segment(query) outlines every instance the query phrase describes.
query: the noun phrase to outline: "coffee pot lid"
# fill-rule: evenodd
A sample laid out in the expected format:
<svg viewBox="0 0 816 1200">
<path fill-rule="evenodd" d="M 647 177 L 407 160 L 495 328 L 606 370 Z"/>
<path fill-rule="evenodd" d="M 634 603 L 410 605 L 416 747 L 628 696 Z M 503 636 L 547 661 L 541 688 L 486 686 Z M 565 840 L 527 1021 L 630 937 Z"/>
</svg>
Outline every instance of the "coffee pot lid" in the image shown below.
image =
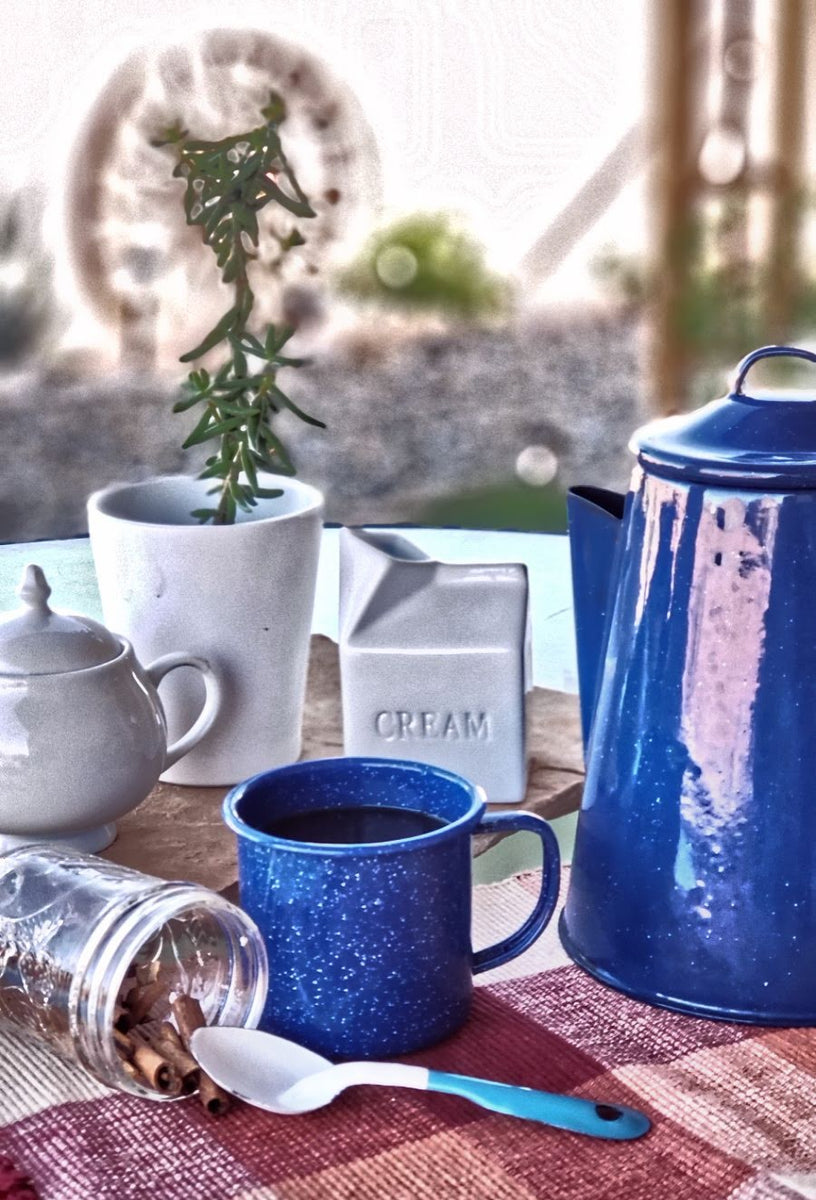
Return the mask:
<svg viewBox="0 0 816 1200">
<path fill-rule="evenodd" d="M 123 644 L 101 624 L 89 618 L 55 611 L 49 607 L 48 601 L 51 591 L 41 567 L 30 563 L 25 569 L 17 592 L 23 603 L 19 609 L 0 617 L 0 675 L 22 676 L 56 674 L 87 668 L 111 661 L 121 653 Z"/>
<path fill-rule="evenodd" d="M 786 356 L 800 358 L 816 363 L 816 353 L 801 348 L 773 345 L 753 350 L 738 364 L 731 392 L 690 413 L 653 421 L 635 432 L 629 445 L 645 468 L 660 475 L 722 486 L 741 486 L 768 491 L 816 487 L 816 392 L 765 392 L 749 395 L 743 391 L 748 370 L 760 359 Z"/>
</svg>

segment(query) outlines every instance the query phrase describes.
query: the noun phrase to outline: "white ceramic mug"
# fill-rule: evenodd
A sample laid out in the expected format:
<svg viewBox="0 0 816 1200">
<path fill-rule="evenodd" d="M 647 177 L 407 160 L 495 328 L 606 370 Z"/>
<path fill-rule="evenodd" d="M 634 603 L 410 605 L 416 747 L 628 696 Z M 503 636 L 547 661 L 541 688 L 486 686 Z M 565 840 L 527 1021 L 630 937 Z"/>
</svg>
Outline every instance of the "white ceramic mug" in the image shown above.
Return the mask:
<svg viewBox="0 0 816 1200">
<path fill-rule="evenodd" d="M 211 481 L 175 476 L 112 486 L 94 494 L 88 501 L 89 530 L 105 623 L 131 640 L 139 657 L 150 660 L 182 644 L 211 663 L 221 678 L 223 698 L 220 714 L 208 737 L 161 777 L 180 784 L 227 785 L 298 758 L 316 576 L 322 527 L 323 500 L 319 491 L 301 481 L 269 476 L 266 486 L 283 488 L 281 497 L 261 500 L 250 515 L 240 514 L 236 525 L 200 525 L 189 513 L 210 503 Z M 200 679 L 181 669 L 161 688 L 171 738 L 188 725 L 204 701 Z"/>
</svg>

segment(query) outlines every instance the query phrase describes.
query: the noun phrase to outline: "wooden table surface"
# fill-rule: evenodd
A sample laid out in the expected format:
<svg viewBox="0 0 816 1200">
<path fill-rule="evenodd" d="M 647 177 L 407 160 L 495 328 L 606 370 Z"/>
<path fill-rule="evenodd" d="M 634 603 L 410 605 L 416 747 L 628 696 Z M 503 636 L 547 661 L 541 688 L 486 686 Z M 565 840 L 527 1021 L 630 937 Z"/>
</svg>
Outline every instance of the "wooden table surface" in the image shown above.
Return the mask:
<svg viewBox="0 0 816 1200">
<path fill-rule="evenodd" d="M 413 529 L 407 532 L 422 550 L 444 561 L 525 562 L 529 573 L 532 626 L 533 678 L 542 684 L 527 695 L 530 759 L 526 807 L 552 819 L 574 811 L 579 807 L 583 775 L 578 698 L 569 691 L 547 690 L 551 687 L 574 687 L 575 667 L 567 540 L 555 535 L 439 529 Z M 227 789 L 160 784 L 138 808 L 120 820 L 118 838 L 105 854 L 111 859 L 165 878 L 187 878 L 222 891 L 231 887 L 237 877 L 234 838 L 221 821 L 221 802 Z M 323 532 L 303 730 L 303 758 L 316 758 L 343 754 L 337 631 L 339 530 L 328 527 Z M 44 567 L 53 591 L 52 604 L 59 609 L 103 619 L 88 539 L 0 546 L 0 612 L 18 605 L 16 592 L 25 563 L 35 562 Z M 477 854 L 495 839 L 476 838 L 474 848 Z"/>
<path fill-rule="evenodd" d="M 232 892 L 237 876 L 235 839 L 221 819 L 221 802 L 228 789 L 160 783 L 139 807 L 118 821 L 118 838 L 103 855 L 111 860 L 165 878 L 189 879 L 220 891 Z M 552 819 L 576 810 L 580 803 L 583 775 L 578 698 L 573 695 L 537 688 L 527 696 L 530 760 L 527 795 L 521 807 Z M 337 647 L 328 637 L 312 636 L 303 731 L 303 758 L 333 757 L 343 754 L 339 664 Z M 484 838 L 477 850 L 491 844 Z"/>
</svg>

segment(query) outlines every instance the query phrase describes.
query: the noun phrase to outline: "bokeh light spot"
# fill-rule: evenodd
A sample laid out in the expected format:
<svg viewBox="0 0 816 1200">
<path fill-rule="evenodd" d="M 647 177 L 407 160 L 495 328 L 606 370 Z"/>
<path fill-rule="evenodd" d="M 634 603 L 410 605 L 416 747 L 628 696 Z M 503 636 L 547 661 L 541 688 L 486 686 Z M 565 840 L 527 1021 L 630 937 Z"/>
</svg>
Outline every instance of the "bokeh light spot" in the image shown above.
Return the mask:
<svg viewBox="0 0 816 1200">
<path fill-rule="evenodd" d="M 418 262 L 414 253 L 406 246 L 396 244 L 385 247 L 376 257 L 375 268 L 378 277 L 385 286 L 396 290 L 408 286 L 416 277 L 418 269 Z"/>
<path fill-rule="evenodd" d="M 704 141 L 699 160 L 699 168 L 705 179 L 711 184 L 721 186 L 731 183 L 738 178 L 744 168 L 746 159 L 746 149 L 744 140 L 738 132 L 725 126 L 717 126 L 710 130 Z"/>
<path fill-rule="evenodd" d="M 558 470 L 558 457 L 551 448 L 543 444 L 527 446 L 517 457 L 515 465 L 516 474 L 523 482 L 532 486 L 545 486 L 555 478 Z"/>
</svg>

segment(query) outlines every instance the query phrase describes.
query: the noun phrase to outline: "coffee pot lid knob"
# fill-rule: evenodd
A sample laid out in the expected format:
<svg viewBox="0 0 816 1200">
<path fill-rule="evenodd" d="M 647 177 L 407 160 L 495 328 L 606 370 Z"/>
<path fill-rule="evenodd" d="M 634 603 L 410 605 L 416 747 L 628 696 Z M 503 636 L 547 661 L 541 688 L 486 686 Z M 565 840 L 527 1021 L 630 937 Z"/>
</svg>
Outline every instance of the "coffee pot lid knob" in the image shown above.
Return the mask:
<svg viewBox="0 0 816 1200">
<path fill-rule="evenodd" d="M 84 669 L 111 661 L 122 652 L 122 643 L 101 624 L 87 617 L 64 613 L 51 609 L 48 602 L 51 590 L 42 568 L 34 563 L 25 567 L 17 593 L 23 605 L 15 611 L 0 617 L 0 675 L 22 676 L 55 674 Z"/>
</svg>

